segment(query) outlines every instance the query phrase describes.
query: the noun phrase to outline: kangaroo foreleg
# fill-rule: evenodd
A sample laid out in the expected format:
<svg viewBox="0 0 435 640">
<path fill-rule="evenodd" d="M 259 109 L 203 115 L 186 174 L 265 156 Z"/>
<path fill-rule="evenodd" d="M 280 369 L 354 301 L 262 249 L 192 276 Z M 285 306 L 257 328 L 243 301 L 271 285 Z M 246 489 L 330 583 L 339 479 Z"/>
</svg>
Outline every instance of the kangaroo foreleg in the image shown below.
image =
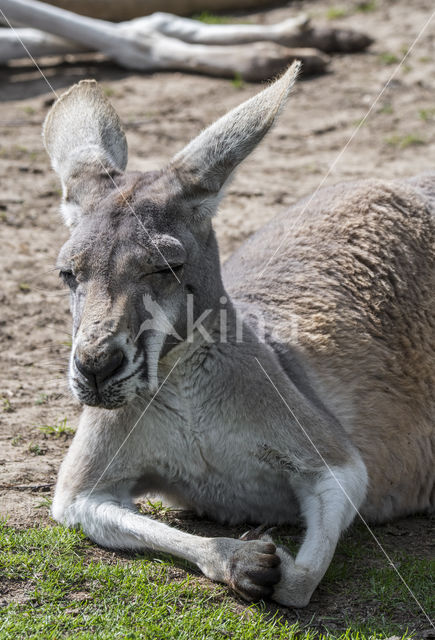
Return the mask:
<svg viewBox="0 0 435 640">
<path fill-rule="evenodd" d="M 280 559 L 276 553 L 276 546 L 268 541 L 259 540 L 246 543 L 236 539 L 226 538 L 205 538 L 186 533 L 142 515 L 136 510 L 130 501 L 110 493 L 95 492 L 91 495 L 78 495 L 69 505 L 63 505 L 61 496 L 57 496 L 54 503 L 53 514 L 56 519 L 70 526 L 80 524 L 85 534 L 102 546 L 116 549 L 149 550 L 171 554 L 195 565 L 210 579 L 227 584 L 246 599 L 260 599 L 271 595 L 280 578 Z"/>
<path fill-rule="evenodd" d="M 299 499 L 301 511 L 307 527 L 305 538 L 295 558 L 291 554 L 284 546 L 278 546 L 277 552 L 281 560 L 281 579 L 274 589 L 272 597 L 275 601 L 286 606 L 302 607 L 307 605 L 313 592 L 323 577 L 333 557 L 340 535 L 352 521 L 365 496 L 367 477 L 365 466 L 360 459 L 346 467 L 326 469 L 321 475 L 309 482 L 305 480 L 292 486 Z M 260 530 L 256 538 L 271 542 L 272 538 L 267 533 L 262 535 Z M 256 537 L 255 532 L 247 536 L 248 540 Z"/>
</svg>

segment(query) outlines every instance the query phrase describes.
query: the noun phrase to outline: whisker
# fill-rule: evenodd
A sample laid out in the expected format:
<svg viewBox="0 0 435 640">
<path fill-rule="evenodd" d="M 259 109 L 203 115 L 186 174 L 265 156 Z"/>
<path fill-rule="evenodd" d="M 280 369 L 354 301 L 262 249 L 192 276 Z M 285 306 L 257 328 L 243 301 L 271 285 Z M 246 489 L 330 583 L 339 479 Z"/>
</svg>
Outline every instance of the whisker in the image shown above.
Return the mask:
<svg viewBox="0 0 435 640">
<path fill-rule="evenodd" d="M 32 287 L 32 290 L 39 292 L 44 293 L 46 297 L 69 297 L 69 291 L 54 291 L 46 289 L 39 287 Z"/>
<path fill-rule="evenodd" d="M 51 267 L 46 270 L 42 271 L 39 271 L 35 274 L 28 278 L 26 278 L 26 282 L 30 283 L 43 277 L 44 276 L 50 275 L 54 275 L 54 272 L 58 272 L 56 267 Z"/>
<path fill-rule="evenodd" d="M 68 363 L 68 361 L 67 361 L 56 359 L 57 360 L 52 360 L 40 361 L 36 362 L 34 366 L 43 366 L 48 365 L 61 366 L 63 369 Z"/>
<path fill-rule="evenodd" d="M 69 385 L 64 381 L 59 379 L 56 379 L 52 380 L 44 381 L 43 384 L 44 388 L 46 389 L 52 386 L 56 385 L 56 389 L 61 389 L 64 391 L 69 391 Z"/>
<path fill-rule="evenodd" d="M 36 353 L 40 351 L 46 351 L 60 349 L 69 349 L 68 345 L 66 345 L 63 343 L 56 343 L 54 342 L 49 345 L 40 346 L 35 348 L 30 351 L 30 354 Z M 67 357 L 68 354 L 63 354 Z"/>
<path fill-rule="evenodd" d="M 67 373 L 69 369 L 68 367 L 58 367 L 56 370 L 54 365 L 44 365 L 40 368 L 44 368 L 48 371 L 52 371 L 56 376 L 56 374 L 63 375 Z"/>
<path fill-rule="evenodd" d="M 67 330 L 59 328 L 60 327 L 50 324 L 44 324 L 44 327 L 48 328 L 52 328 L 59 332 L 60 333 L 65 334 L 72 338 L 72 333 L 67 331 Z"/>
</svg>

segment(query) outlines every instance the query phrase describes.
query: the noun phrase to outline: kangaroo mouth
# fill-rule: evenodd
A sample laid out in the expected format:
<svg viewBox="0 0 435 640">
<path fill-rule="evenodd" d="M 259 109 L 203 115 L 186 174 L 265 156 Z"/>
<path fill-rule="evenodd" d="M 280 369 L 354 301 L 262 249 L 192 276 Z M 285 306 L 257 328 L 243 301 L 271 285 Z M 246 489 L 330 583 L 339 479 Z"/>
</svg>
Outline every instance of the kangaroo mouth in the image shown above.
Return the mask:
<svg viewBox="0 0 435 640">
<path fill-rule="evenodd" d="M 76 378 L 71 378 L 70 385 L 73 394 L 81 404 L 84 404 L 90 407 L 100 407 L 103 409 L 116 409 L 129 403 L 129 394 L 124 392 L 121 384 L 112 384 L 104 389 L 93 388 L 84 383 L 80 380 Z"/>
<path fill-rule="evenodd" d="M 96 393 L 93 399 L 87 398 L 84 404 L 90 406 L 112 410 L 112 409 L 116 409 L 126 405 L 128 402 L 127 398 L 111 397 L 107 397 L 100 395 L 102 394 Z"/>
<path fill-rule="evenodd" d="M 132 371 L 119 380 L 108 381 L 101 386 L 97 385 L 90 385 L 75 374 L 70 377 L 70 387 L 74 395 L 80 403 L 89 406 L 107 409 L 116 409 L 126 405 L 139 395 L 141 389 L 147 389 L 148 385 L 143 381 L 145 374 L 142 366 L 138 366 Z"/>
<path fill-rule="evenodd" d="M 115 400 L 111 399 L 109 400 L 101 399 L 95 404 L 91 406 L 93 406 L 109 410 L 113 410 L 118 409 L 128 404 L 128 400 L 127 399 L 119 400 Z"/>
</svg>

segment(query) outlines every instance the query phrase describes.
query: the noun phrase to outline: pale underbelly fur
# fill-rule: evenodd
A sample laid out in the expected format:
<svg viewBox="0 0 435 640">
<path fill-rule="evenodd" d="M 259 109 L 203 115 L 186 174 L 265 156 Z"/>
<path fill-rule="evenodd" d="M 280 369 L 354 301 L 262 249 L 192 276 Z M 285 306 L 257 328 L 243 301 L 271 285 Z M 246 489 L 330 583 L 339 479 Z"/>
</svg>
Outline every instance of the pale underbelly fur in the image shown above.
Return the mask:
<svg viewBox="0 0 435 640">
<path fill-rule="evenodd" d="M 207 474 L 169 480 L 157 472 L 151 472 L 144 475 L 140 483 L 135 483 L 134 495 L 145 495 L 152 499 L 159 499 L 166 505 L 193 511 L 203 517 L 207 517 L 220 523 L 235 524 L 244 522 L 255 524 L 273 524 L 294 523 L 298 521 L 299 511 L 297 501 L 292 491 L 287 478 L 273 473 L 265 474 L 263 469 L 255 479 L 246 480 L 237 477 L 237 472 L 225 477 L 212 471 Z"/>
<path fill-rule="evenodd" d="M 128 483 L 134 496 L 159 496 L 165 503 L 195 511 L 198 515 L 206 516 L 219 522 L 234 524 L 240 522 L 265 523 L 275 524 L 295 522 L 298 518 L 298 504 L 291 487 L 289 476 L 285 472 L 267 465 L 255 454 L 256 436 L 249 440 L 243 432 L 218 438 L 222 431 L 208 424 L 206 430 L 185 419 L 178 403 L 176 414 L 172 411 L 175 394 L 171 393 L 159 407 L 157 401 L 150 409 L 146 426 L 135 434 L 136 471 L 131 477 L 137 478 Z"/>
</svg>

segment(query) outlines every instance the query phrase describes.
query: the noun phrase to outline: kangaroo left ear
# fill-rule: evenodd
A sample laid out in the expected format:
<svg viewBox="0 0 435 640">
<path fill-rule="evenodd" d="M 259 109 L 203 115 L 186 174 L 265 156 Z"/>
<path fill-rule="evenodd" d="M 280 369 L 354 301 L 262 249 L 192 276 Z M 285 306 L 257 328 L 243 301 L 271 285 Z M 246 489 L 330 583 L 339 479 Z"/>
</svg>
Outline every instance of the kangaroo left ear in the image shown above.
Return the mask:
<svg viewBox="0 0 435 640">
<path fill-rule="evenodd" d="M 83 208 L 91 207 L 103 190 L 114 186 L 109 177 L 124 170 L 127 163 L 127 143 L 117 114 L 96 82 L 92 80 L 85 80 L 75 85 L 58 99 L 46 117 L 43 128 L 43 139 L 54 169 L 61 178 L 63 193 L 63 214 L 68 225 L 76 224 Z"/>
<path fill-rule="evenodd" d="M 185 198 L 190 201 L 196 218 L 213 215 L 223 194 L 224 188 L 236 168 L 253 150 L 272 127 L 285 103 L 301 66 L 299 62 L 294 62 L 285 74 L 272 85 L 231 111 L 205 130 L 174 157 L 168 168 L 175 173 L 181 185 Z"/>
</svg>

